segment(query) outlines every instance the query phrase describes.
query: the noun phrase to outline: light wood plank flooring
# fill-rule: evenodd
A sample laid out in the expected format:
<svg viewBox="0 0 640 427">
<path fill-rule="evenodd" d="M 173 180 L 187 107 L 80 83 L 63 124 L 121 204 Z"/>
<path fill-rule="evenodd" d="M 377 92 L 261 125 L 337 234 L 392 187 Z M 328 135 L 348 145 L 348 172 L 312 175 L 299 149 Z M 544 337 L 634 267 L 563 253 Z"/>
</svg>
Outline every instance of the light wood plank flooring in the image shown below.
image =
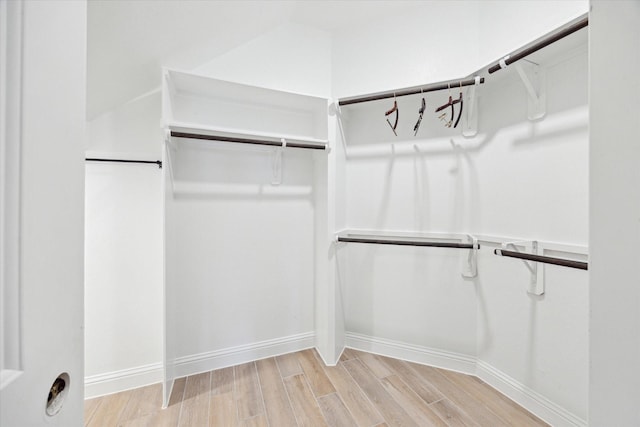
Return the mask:
<svg viewBox="0 0 640 427">
<path fill-rule="evenodd" d="M 385 426 L 547 426 L 543 422 L 480 380 L 476 377 L 347 349 L 336 367 L 325 367 L 315 350 L 308 350 L 231 367 L 176 380 L 169 407 L 161 410 L 162 385 L 158 384 L 85 401 L 85 427 L 220 426 L 360 426 L 364 427 Z"/>
</svg>

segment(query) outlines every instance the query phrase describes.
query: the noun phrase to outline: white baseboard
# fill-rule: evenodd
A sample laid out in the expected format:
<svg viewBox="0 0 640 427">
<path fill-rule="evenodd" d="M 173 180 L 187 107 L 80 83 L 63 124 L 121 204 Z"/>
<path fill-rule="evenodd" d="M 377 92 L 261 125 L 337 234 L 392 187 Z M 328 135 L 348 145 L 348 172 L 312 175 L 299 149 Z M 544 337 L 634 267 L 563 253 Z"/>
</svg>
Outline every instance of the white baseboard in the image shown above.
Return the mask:
<svg viewBox="0 0 640 427">
<path fill-rule="evenodd" d="M 534 390 L 519 382 L 485 362 L 477 360 L 477 376 L 488 384 L 548 423 L 556 427 L 565 427 L 588 426 L 586 420 L 582 419 L 546 398 Z"/>
<path fill-rule="evenodd" d="M 546 398 L 532 389 L 519 382 L 485 362 L 479 360 L 474 356 L 451 352 L 363 335 L 351 333 L 345 333 L 345 340 L 346 347 L 390 357 L 473 375 L 478 377 L 497 390 L 545 421 L 556 427 L 587 427 L 587 422 L 579 417 Z"/>
<path fill-rule="evenodd" d="M 587 427 L 587 422 L 485 362 L 479 360 L 474 356 L 451 352 L 353 333 L 345 333 L 346 347 L 399 359 L 478 376 L 482 380 L 545 421 L 556 427 Z M 175 374 L 177 378 L 275 356 L 311 348 L 315 346 L 315 333 L 309 332 L 281 338 L 177 358 L 175 362 Z M 160 382 L 164 379 L 162 362 L 144 366 L 85 377 L 85 398 L 91 398 Z"/>
<path fill-rule="evenodd" d="M 85 399 L 101 396 L 144 386 L 161 382 L 163 379 L 163 366 L 161 362 L 152 364 L 100 374 L 88 376 L 85 377 Z"/>
<path fill-rule="evenodd" d="M 345 333 L 345 343 L 346 347 L 399 359 L 423 364 L 469 374 L 475 374 L 476 370 L 476 357 L 464 354 L 440 350 L 422 346 L 412 345 L 400 342 L 352 333 Z"/>
<path fill-rule="evenodd" d="M 176 378 L 183 377 L 199 373 L 231 366 L 302 350 L 315 347 L 315 332 L 308 332 L 300 334 L 234 347 L 203 353 L 176 358 L 174 366 Z"/>
</svg>

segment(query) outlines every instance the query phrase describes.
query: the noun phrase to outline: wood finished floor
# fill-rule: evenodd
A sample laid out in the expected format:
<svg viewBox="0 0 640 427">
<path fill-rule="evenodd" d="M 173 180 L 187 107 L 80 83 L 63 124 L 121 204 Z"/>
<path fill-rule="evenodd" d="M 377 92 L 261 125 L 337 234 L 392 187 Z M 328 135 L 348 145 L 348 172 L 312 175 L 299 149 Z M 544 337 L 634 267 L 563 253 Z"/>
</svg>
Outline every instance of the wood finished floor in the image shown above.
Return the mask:
<svg viewBox="0 0 640 427">
<path fill-rule="evenodd" d="M 157 384 L 85 401 L 85 426 L 94 427 L 125 426 L 129 427 L 184 426 L 361 426 L 365 427 L 384 426 L 544 426 L 548 425 L 486 384 L 476 377 L 347 349 L 336 367 L 326 367 L 314 350 L 308 350 L 213 371 L 176 380 L 169 407 L 161 410 L 161 385 Z"/>
</svg>

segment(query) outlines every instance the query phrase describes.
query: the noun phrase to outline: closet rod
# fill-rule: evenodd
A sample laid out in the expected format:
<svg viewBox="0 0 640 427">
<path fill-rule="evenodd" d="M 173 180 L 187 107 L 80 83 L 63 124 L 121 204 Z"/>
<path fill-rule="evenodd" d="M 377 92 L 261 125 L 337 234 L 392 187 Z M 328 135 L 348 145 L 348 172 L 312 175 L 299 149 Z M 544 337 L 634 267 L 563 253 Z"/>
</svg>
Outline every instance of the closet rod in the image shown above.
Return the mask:
<svg viewBox="0 0 640 427">
<path fill-rule="evenodd" d="M 539 262 L 584 270 L 588 270 L 588 263 L 580 261 L 570 260 L 560 258 L 545 256 L 531 254 L 514 251 L 499 249 L 495 249 L 493 254 L 509 257 Z"/>
<path fill-rule="evenodd" d="M 339 236 L 337 240 L 340 242 L 375 244 L 400 245 L 405 246 L 437 247 L 446 248 L 474 249 L 474 245 L 470 243 L 460 243 L 438 242 L 415 241 L 382 239 L 370 238 L 361 238 L 345 237 Z M 475 248 L 479 249 L 480 245 L 478 243 Z"/>
<path fill-rule="evenodd" d="M 190 133 L 171 131 L 171 137 L 183 138 L 218 141 L 238 143 L 258 145 L 276 146 L 280 148 L 283 144 L 279 141 L 254 139 L 222 136 Z M 292 142 L 286 141 L 286 147 L 309 149 L 315 149 L 324 150 L 328 147 L 324 144 L 320 144 L 296 142 Z"/>
<path fill-rule="evenodd" d="M 155 164 L 160 168 L 162 168 L 162 161 L 138 160 L 116 159 L 93 158 L 86 158 L 85 161 L 104 162 L 129 163 L 154 164 Z"/>
<path fill-rule="evenodd" d="M 416 87 L 408 88 L 362 96 L 349 98 L 343 98 L 338 101 L 338 105 L 341 106 L 384 99 L 417 94 L 448 89 L 454 89 L 463 86 L 469 86 L 477 84 L 475 78 L 465 80 L 454 81 L 443 83 L 435 83 Z M 484 76 L 477 81 L 481 84 L 485 81 Z"/>
<path fill-rule="evenodd" d="M 508 66 L 509 65 L 563 38 L 568 36 L 581 29 L 588 26 L 588 17 L 584 17 L 584 18 L 557 33 L 551 35 L 528 47 L 518 52 L 514 52 L 504 59 L 504 64 Z M 488 73 L 491 74 L 501 69 L 502 67 L 500 63 L 491 66 L 488 70 Z"/>
</svg>

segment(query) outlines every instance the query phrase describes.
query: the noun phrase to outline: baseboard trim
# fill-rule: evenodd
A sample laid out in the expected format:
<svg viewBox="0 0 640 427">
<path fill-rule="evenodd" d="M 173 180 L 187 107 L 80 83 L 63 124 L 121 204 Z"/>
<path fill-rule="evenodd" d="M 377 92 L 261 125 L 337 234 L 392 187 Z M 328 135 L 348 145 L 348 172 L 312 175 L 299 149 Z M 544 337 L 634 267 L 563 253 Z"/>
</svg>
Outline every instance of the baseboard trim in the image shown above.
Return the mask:
<svg viewBox="0 0 640 427">
<path fill-rule="evenodd" d="M 85 377 L 85 399 L 102 396 L 161 382 L 163 379 L 163 364 L 160 362 L 137 367 L 88 376 Z"/>
<path fill-rule="evenodd" d="M 587 422 L 560 406 L 556 404 L 534 390 L 519 382 L 485 362 L 477 360 L 477 371 L 476 375 L 481 379 L 514 401 L 550 424 L 557 427 L 587 427 Z"/>
<path fill-rule="evenodd" d="M 311 332 L 305 333 L 229 348 L 176 358 L 174 366 L 175 372 L 175 377 L 178 378 L 212 370 L 219 369 L 240 364 L 315 347 L 315 333 Z"/>
<path fill-rule="evenodd" d="M 465 354 L 445 351 L 422 346 L 413 345 L 401 342 L 352 333 L 345 333 L 345 343 L 346 347 L 399 359 L 469 374 L 475 374 L 476 368 L 476 357 Z"/>
<path fill-rule="evenodd" d="M 451 352 L 384 339 L 352 333 L 345 333 L 345 340 L 346 347 L 390 357 L 473 375 L 478 377 L 497 390 L 532 413 L 555 427 L 587 427 L 587 422 L 528 387 L 483 361 L 479 360 L 474 356 Z"/>
<path fill-rule="evenodd" d="M 587 427 L 586 421 L 553 402 L 537 392 L 483 361 L 473 356 L 395 341 L 352 333 L 345 333 L 345 346 L 354 349 L 477 376 L 491 386 L 548 423 L 557 427 Z M 315 346 L 315 333 L 310 332 L 291 336 L 177 358 L 175 362 L 175 374 L 177 378 L 311 348 Z M 163 366 L 160 362 L 138 367 L 85 377 L 85 399 L 106 395 L 163 381 Z"/>
</svg>

